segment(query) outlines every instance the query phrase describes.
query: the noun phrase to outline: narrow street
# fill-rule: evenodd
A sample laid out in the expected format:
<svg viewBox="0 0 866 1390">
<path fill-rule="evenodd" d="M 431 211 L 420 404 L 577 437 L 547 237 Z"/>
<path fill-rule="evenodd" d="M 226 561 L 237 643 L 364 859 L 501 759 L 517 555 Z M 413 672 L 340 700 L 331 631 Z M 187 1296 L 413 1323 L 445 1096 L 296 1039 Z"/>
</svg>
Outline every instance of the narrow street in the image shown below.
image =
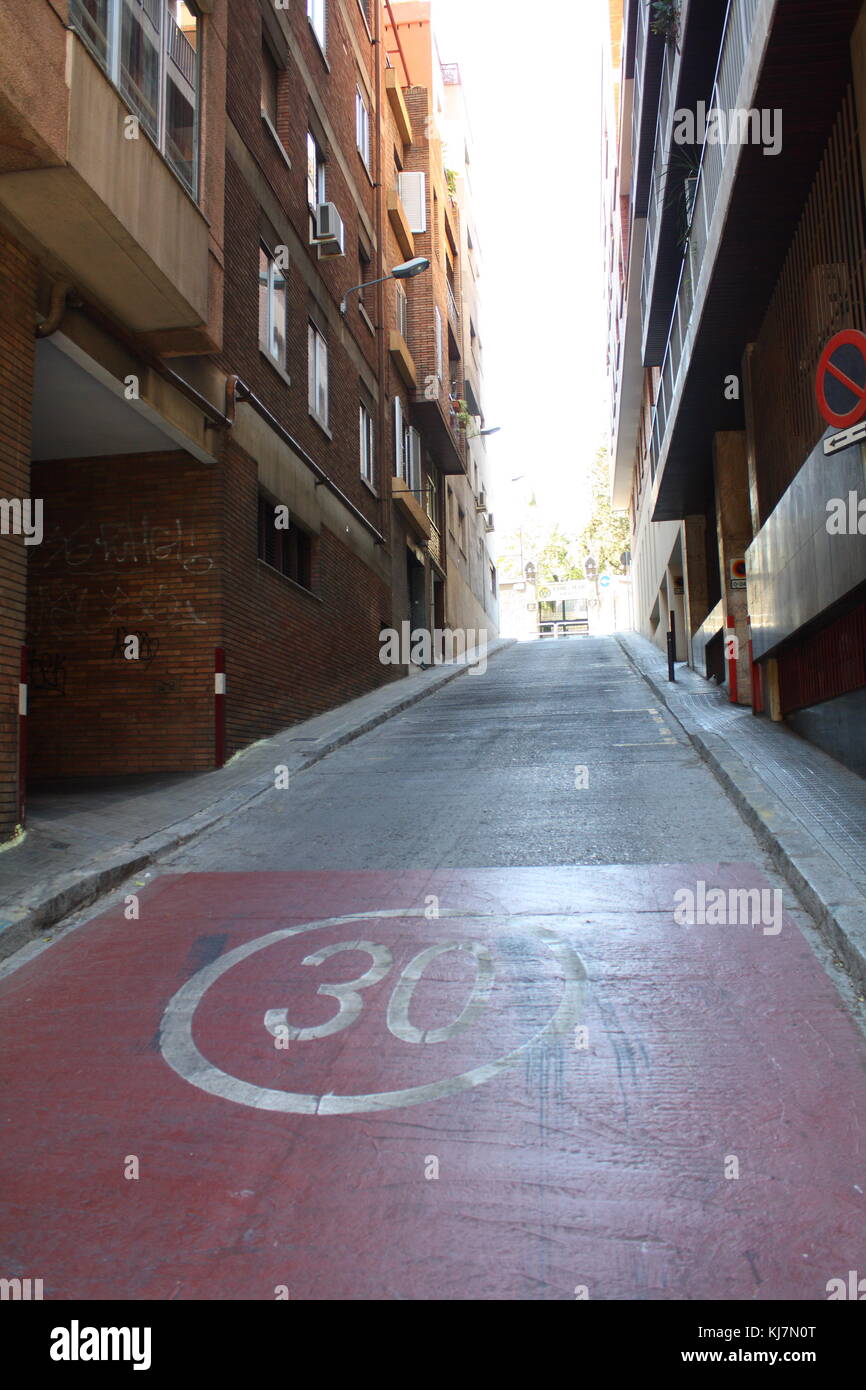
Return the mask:
<svg viewBox="0 0 866 1390">
<path fill-rule="evenodd" d="M 16 1233 L 6 1263 L 44 1281 L 46 1299 L 217 1299 L 818 1300 L 862 1260 L 866 1044 L 845 984 L 796 899 L 682 731 L 612 637 L 515 644 L 492 658 L 485 674 L 467 674 L 261 797 L 233 822 L 196 840 L 65 928 L 39 955 L 2 965 L 2 1186 Z M 724 891 L 723 921 L 704 909 L 716 888 Z"/>
</svg>

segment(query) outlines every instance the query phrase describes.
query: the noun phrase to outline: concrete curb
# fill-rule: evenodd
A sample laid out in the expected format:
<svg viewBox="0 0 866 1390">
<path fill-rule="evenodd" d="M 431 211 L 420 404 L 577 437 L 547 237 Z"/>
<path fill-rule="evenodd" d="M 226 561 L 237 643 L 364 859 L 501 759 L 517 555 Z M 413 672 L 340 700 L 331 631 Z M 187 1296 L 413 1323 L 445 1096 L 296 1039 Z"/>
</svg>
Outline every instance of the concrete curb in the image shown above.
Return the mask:
<svg viewBox="0 0 866 1390">
<path fill-rule="evenodd" d="M 726 739 L 696 726 L 672 709 L 665 689 L 617 634 L 618 643 L 635 671 L 644 679 L 681 728 L 769 854 L 829 944 L 854 977 L 861 991 L 866 991 L 866 898 L 856 883 L 809 832 L 808 828 L 779 801 L 744 760 L 734 751 Z"/>
<path fill-rule="evenodd" d="M 75 911 L 87 907 L 131 877 L 237 813 L 273 787 L 273 767 L 278 764 L 287 765 L 290 775 L 306 770 L 339 749 L 431 695 L 470 670 L 474 663 L 475 652 L 441 670 L 432 669 L 375 690 L 341 708 L 349 711 L 346 721 L 318 738 L 305 738 L 302 730 L 339 713 L 339 709 L 288 729 L 253 746 L 261 761 L 269 749 L 267 780 L 259 770 L 199 811 L 133 844 L 123 844 L 101 855 L 99 867 L 61 874 L 3 906 L 3 915 L 15 919 L 0 935 L 0 960 L 7 957 Z M 352 706 L 380 700 L 392 689 L 395 698 L 367 712 L 351 713 Z M 486 648 L 487 660 L 515 644 L 512 639 L 497 639 Z M 291 744 L 309 742 L 311 747 L 291 750 Z M 254 750 L 242 750 L 241 758 Z M 220 771 L 208 775 L 219 778 Z"/>
</svg>

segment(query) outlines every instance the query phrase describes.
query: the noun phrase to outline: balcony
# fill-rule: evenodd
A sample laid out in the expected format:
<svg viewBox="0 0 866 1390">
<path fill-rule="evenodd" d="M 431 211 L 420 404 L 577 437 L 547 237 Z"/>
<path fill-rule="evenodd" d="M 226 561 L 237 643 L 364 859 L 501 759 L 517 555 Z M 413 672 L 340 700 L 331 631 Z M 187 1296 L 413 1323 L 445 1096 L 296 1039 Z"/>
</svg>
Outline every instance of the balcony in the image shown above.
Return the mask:
<svg viewBox="0 0 866 1390">
<path fill-rule="evenodd" d="M 414 241 L 414 235 L 410 227 L 406 211 L 401 198 L 395 189 L 388 192 L 387 207 L 389 220 L 402 252 L 408 260 L 415 256 Z"/>
<path fill-rule="evenodd" d="M 44 158 L 0 175 L 0 211 L 43 249 L 48 266 L 95 300 L 134 333 L 154 333 L 201 328 L 208 321 L 209 229 L 205 217 L 166 161 L 143 133 L 136 140 L 124 137 L 130 110 L 75 32 L 66 33 L 66 105 L 55 112 L 53 161 Z M 3 112 L 3 128 L 13 119 L 20 127 L 29 119 L 28 111 Z"/>
<path fill-rule="evenodd" d="M 440 394 L 430 400 L 424 392 L 416 392 L 413 398 L 413 410 L 427 446 L 444 474 L 457 475 L 465 474 L 468 449 L 465 433 L 457 424 L 448 401 L 443 402 L 441 389 Z"/>
<path fill-rule="evenodd" d="M 418 535 L 425 541 L 430 538 L 433 524 L 424 506 L 424 489 L 412 490 L 406 480 L 399 476 L 393 476 L 391 480 L 392 498 Z"/>
<path fill-rule="evenodd" d="M 431 559 L 442 572 L 445 568 L 445 549 L 442 542 L 441 534 L 437 526 L 431 522 L 430 525 L 430 535 L 428 545 L 428 553 Z"/>
<path fill-rule="evenodd" d="M 446 282 L 447 290 L 448 321 L 453 333 L 459 349 L 460 343 L 460 314 L 454 289 L 449 281 Z"/>
<path fill-rule="evenodd" d="M 408 387 L 414 390 L 417 386 L 417 373 L 415 363 L 407 344 L 401 332 L 396 329 L 391 329 L 389 339 L 389 350 L 392 362 Z"/>
<path fill-rule="evenodd" d="M 686 249 L 682 264 L 662 365 L 649 445 L 653 481 L 663 471 L 696 344 L 697 335 L 731 205 L 734 183 L 745 145 L 730 141 L 718 144 L 704 143 L 693 197 Z M 708 109 L 717 108 L 726 111 L 751 108 L 755 100 L 762 58 L 774 8 L 773 0 L 730 0 Z M 655 507 L 654 520 L 673 519 L 683 514 L 684 501 L 673 502 L 673 513 Z M 704 498 L 694 494 L 696 510 L 700 510 Z M 766 178 L 771 160 L 764 158 Z"/>
<path fill-rule="evenodd" d="M 390 66 L 385 73 L 385 82 L 387 97 L 404 146 L 412 145 L 413 141 L 413 131 L 410 116 L 400 87 L 397 78 L 397 70 Z"/>
</svg>

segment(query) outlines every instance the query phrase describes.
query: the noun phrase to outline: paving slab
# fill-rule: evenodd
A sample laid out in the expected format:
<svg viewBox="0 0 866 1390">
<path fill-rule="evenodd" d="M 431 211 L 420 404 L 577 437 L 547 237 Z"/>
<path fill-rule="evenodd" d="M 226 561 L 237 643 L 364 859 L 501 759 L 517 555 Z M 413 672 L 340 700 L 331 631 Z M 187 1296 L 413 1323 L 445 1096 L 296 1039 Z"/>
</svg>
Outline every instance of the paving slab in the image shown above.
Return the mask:
<svg viewBox="0 0 866 1390">
<path fill-rule="evenodd" d="M 617 634 L 621 648 L 680 724 L 767 849 L 862 989 L 866 991 L 866 781 L 785 726 L 731 702 L 727 693 L 707 682 L 683 664 L 676 664 L 676 684 L 668 681 L 667 660 L 652 643 L 636 634 Z"/>
</svg>

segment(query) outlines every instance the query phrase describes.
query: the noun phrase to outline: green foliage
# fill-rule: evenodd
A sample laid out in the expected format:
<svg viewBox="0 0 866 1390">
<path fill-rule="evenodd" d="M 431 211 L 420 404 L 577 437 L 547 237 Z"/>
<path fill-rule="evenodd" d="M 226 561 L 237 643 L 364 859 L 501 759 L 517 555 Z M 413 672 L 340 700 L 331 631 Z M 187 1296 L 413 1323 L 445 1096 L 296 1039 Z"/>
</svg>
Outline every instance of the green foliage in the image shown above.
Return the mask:
<svg viewBox="0 0 866 1390">
<path fill-rule="evenodd" d="M 621 560 L 621 555 L 630 548 L 630 525 L 627 513 L 614 511 L 610 498 L 610 469 L 607 449 L 601 448 L 596 455 L 592 468 L 591 478 L 592 518 L 580 536 L 580 545 L 583 556 L 591 556 L 596 560 L 599 576 L 603 573 L 620 574 L 625 572 Z"/>
<path fill-rule="evenodd" d="M 651 32 L 662 37 L 669 43 L 677 43 L 679 31 L 679 6 L 675 0 L 650 0 L 650 8 L 651 12 L 650 25 Z"/>
</svg>

